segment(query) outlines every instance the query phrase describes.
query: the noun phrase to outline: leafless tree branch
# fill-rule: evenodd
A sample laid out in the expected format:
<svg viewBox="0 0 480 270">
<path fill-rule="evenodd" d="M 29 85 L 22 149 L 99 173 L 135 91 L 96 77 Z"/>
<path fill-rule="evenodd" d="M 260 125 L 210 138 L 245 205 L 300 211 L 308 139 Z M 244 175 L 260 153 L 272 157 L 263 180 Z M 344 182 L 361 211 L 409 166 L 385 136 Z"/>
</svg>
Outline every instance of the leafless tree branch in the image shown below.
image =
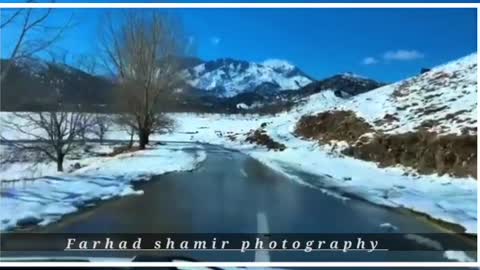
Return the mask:
<svg viewBox="0 0 480 270">
<path fill-rule="evenodd" d="M 73 13 L 63 24 L 52 26 L 48 25 L 48 20 L 52 13 L 52 9 L 16 9 L 11 14 L 1 21 L 0 28 L 3 29 L 14 29 L 12 30 L 18 33 L 9 42 L 12 46 L 11 51 L 7 57 L 10 61 L 5 62 L 0 69 L 0 81 L 3 81 L 11 68 L 13 62 L 19 59 L 31 57 L 42 51 L 46 50 L 61 39 L 67 30 L 73 27 Z"/>
</svg>

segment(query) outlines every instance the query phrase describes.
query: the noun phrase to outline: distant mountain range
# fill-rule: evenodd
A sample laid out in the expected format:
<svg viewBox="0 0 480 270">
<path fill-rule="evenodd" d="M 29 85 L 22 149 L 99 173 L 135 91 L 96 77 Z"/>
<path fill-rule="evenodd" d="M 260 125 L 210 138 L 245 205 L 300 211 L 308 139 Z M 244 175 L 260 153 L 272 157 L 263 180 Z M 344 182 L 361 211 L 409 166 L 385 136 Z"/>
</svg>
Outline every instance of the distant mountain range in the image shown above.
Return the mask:
<svg viewBox="0 0 480 270">
<path fill-rule="evenodd" d="M 311 77 L 306 74 L 296 67 L 285 61 L 279 60 L 269 60 L 262 63 L 257 63 L 231 59 L 229 57 L 217 60 L 204 62 L 189 68 L 184 71 L 188 83 L 193 87 L 204 90 L 218 97 L 232 97 L 245 92 L 255 92 L 272 93 L 284 90 L 295 90 L 305 86 L 314 81 Z"/>
<path fill-rule="evenodd" d="M 22 59 L 14 63 L 5 79 L 1 84 L 1 105 L 2 110 L 44 110 L 54 104 L 57 98 L 57 93 L 61 93 L 63 102 L 67 104 L 80 104 L 84 105 L 93 104 L 105 104 L 109 102 L 110 93 L 114 85 L 110 80 L 84 72 L 76 68 L 61 64 L 48 62 L 37 59 Z M 0 65 L 5 65 L 8 60 L 1 60 Z"/>
<path fill-rule="evenodd" d="M 247 110 L 257 110 L 268 106 L 280 109 L 291 104 L 295 100 L 327 89 L 334 90 L 339 97 L 348 97 L 380 87 L 385 84 L 373 80 L 349 73 L 336 75 L 322 80 L 316 80 L 288 62 L 281 60 L 268 60 L 261 63 L 257 63 L 226 58 L 210 61 L 206 61 L 196 58 L 181 58 L 181 64 L 183 69 L 182 74 L 186 77 L 187 86 L 180 90 L 175 91 L 163 101 L 162 108 L 168 110 L 187 110 L 204 111 L 235 112 Z M 1 99 L 2 110 L 40 110 L 53 104 L 58 90 L 62 93 L 64 102 L 70 104 L 82 104 L 88 111 L 92 104 L 107 106 L 112 103 L 112 93 L 115 84 L 109 79 L 93 75 L 73 67 L 61 64 L 47 62 L 39 59 L 25 59 L 15 62 L 6 79 L 2 84 Z M 9 60 L 3 60 L 0 64 L 4 65 Z"/>
</svg>

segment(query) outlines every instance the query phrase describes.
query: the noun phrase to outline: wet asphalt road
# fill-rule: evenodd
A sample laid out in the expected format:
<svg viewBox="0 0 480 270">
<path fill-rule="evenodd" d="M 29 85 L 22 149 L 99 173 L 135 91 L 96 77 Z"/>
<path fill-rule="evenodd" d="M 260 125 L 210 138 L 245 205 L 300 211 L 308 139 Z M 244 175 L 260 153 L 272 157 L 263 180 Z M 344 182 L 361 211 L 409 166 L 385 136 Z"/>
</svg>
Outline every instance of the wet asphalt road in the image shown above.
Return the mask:
<svg viewBox="0 0 480 270">
<path fill-rule="evenodd" d="M 40 228 L 36 228 L 33 232 L 54 233 L 225 233 L 372 233 L 385 232 L 385 228 L 381 228 L 380 224 L 389 223 L 398 228 L 398 232 L 419 233 L 438 233 L 446 231 L 422 217 L 405 212 L 374 205 L 358 199 L 344 199 L 326 194 L 317 189 L 301 185 L 272 170 L 246 155 L 214 146 L 207 146 L 207 159 L 196 171 L 172 173 L 155 177 L 151 181 L 139 184 L 135 188 L 145 190 L 142 196 L 131 196 L 103 202 L 96 206 L 65 217 L 59 222 Z M 144 253 L 153 256 L 185 256 L 203 261 L 432 261 L 445 260 L 442 252 L 409 251 L 405 252 L 331 252 L 319 251 L 307 253 L 300 251 L 256 251 L 242 253 L 230 251 L 226 252 L 183 252 L 162 251 Z M 131 256 L 131 253 L 115 253 L 97 252 L 89 256 Z M 298 173 L 307 181 L 308 175 Z M 419 244 L 412 242 L 413 247 Z"/>
</svg>

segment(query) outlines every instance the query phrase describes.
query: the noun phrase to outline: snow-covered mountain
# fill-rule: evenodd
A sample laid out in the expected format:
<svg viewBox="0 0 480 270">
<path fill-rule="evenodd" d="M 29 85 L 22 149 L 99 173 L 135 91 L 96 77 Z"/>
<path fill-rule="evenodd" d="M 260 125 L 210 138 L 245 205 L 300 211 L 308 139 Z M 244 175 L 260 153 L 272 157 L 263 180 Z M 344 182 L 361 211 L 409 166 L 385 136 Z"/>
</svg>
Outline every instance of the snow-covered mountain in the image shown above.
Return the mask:
<svg viewBox="0 0 480 270">
<path fill-rule="evenodd" d="M 286 61 L 273 59 L 258 63 L 243 61 L 226 58 L 205 62 L 187 69 L 184 72 L 188 82 L 192 87 L 210 92 L 210 94 L 221 97 L 232 97 L 241 93 L 258 91 L 263 92 L 271 92 L 285 90 L 296 90 L 314 81 L 299 69 Z"/>
</svg>

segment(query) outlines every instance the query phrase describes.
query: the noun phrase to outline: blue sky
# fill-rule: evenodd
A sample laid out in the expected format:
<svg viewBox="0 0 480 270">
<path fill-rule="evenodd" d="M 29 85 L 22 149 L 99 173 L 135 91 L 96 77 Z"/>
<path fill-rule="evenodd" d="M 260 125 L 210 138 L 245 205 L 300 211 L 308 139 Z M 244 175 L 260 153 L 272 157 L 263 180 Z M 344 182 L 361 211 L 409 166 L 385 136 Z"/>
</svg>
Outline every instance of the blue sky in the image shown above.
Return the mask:
<svg viewBox="0 0 480 270">
<path fill-rule="evenodd" d="M 196 56 L 206 60 L 227 57 L 253 61 L 261 61 L 272 58 L 287 60 L 315 78 L 319 79 L 342 72 L 352 72 L 387 82 L 392 82 L 416 74 L 423 67 L 431 67 L 476 51 L 477 46 L 476 9 L 177 9 L 170 11 L 182 18 L 186 33 L 194 40 L 197 48 Z M 67 49 L 74 55 L 95 53 L 97 45 L 97 25 L 104 10 L 91 9 L 73 10 L 56 10 L 56 14 L 51 19 L 52 24 L 60 22 L 73 12 L 78 24 L 64 38 L 58 46 Z M 3 53 L 8 51 L 9 32 L 5 31 L 2 36 Z"/>
</svg>

